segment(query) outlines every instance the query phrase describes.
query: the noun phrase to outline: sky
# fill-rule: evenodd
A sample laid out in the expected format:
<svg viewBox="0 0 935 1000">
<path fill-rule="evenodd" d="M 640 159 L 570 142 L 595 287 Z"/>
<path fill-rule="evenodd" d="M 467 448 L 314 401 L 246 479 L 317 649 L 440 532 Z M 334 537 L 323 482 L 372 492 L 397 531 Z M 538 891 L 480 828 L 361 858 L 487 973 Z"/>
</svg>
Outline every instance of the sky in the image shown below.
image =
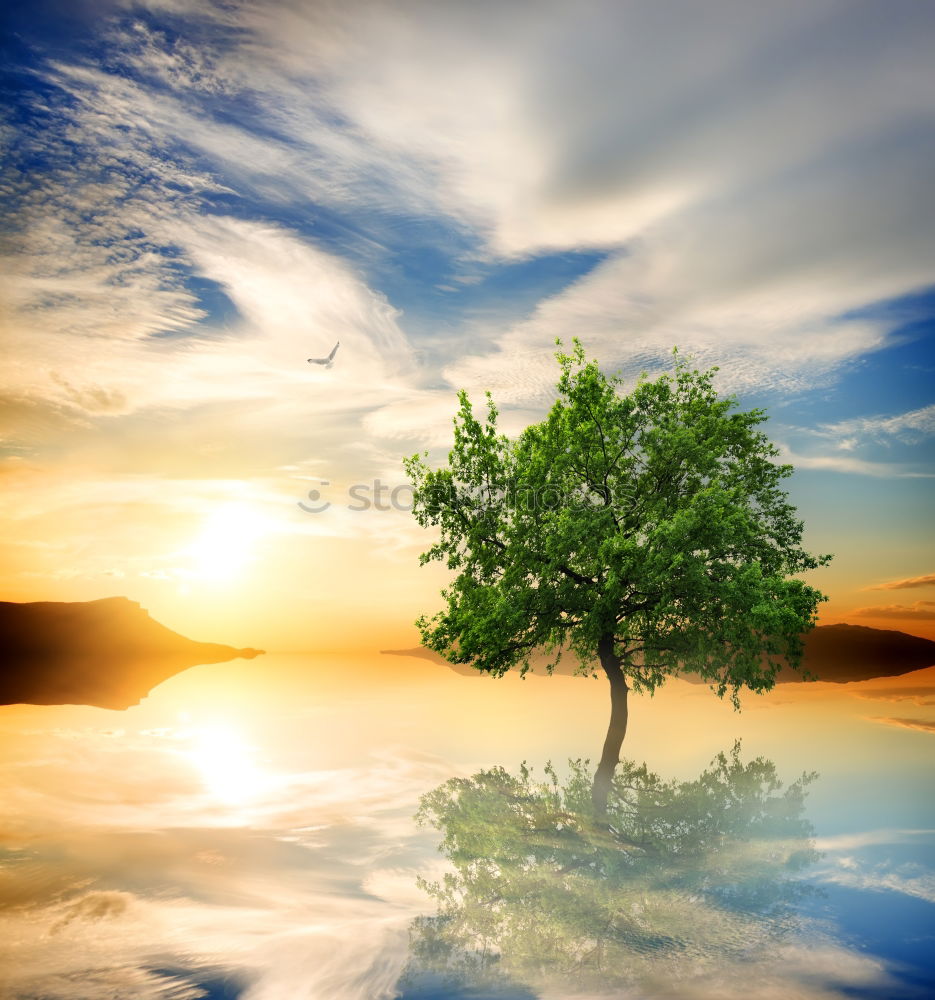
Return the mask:
<svg viewBox="0 0 935 1000">
<path fill-rule="evenodd" d="M 770 414 L 765 429 L 797 471 L 787 485 L 805 523 L 807 547 L 836 557 L 808 580 L 829 595 L 820 618 L 935 637 L 935 551 L 931 528 L 935 459 L 935 177 L 935 8 L 930 3 L 792 0 L 776 5 L 718 2 L 315 2 L 308 0 L 33 0 L 6 12 L 3 39 L 2 299 L 0 597 L 7 600 L 85 600 L 124 594 L 190 637 L 274 649 L 368 649 L 416 645 L 415 617 L 438 609 L 445 570 L 417 565 L 429 540 L 408 513 L 402 457 L 426 449 L 440 463 L 450 445 L 456 391 L 493 392 L 509 434 L 542 417 L 554 395 L 556 338 L 578 337 L 607 370 L 662 372 L 674 346 L 718 370 L 718 389 Z M 342 344 L 330 370 L 306 364 Z"/>
</svg>

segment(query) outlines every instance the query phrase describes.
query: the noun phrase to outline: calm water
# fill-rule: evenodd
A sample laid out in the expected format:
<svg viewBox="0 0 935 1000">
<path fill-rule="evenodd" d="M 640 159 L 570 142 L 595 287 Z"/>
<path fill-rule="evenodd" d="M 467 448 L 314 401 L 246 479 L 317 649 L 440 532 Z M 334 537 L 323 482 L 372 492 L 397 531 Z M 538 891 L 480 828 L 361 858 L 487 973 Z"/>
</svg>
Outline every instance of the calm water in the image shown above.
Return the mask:
<svg viewBox="0 0 935 1000">
<path fill-rule="evenodd" d="M 846 685 L 782 686 L 769 696 L 747 699 L 739 716 L 705 689 L 675 681 L 654 698 L 633 698 L 625 755 L 647 769 L 630 768 L 609 828 L 588 820 L 570 758 L 597 757 L 609 708 L 605 683 L 581 678 L 467 678 L 421 660 L 386 656 L 358 659 L 281 655 L 192 669 L 160 686 L 139 706 L 124 712 L 74 707 L 0 707 L 2 757 L 0 995 L 26 1000 L 220 997 L 248 1000 L 468 997 L 798 998 L 931 996 L 935 990 L 935 869 L 935 668 L 899 678 Z M 421 798 L 434 790 L 419 825 L 414 818 Z"/>
</svg>

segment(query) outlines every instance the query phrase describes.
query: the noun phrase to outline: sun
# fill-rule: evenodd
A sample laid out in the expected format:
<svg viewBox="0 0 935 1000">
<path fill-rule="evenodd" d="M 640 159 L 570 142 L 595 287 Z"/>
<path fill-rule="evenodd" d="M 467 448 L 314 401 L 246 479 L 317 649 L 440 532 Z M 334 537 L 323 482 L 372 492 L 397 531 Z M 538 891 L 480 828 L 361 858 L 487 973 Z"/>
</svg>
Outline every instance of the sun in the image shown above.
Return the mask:
<svg viewBox="0 0 935 1000">
<path fill-rule="evenodd" d="M 270 532 L 271 528 L 267 518 L 246 504 L 234 503 L 225 505 L 211 512 L 206 519 L 201 532 L 185 552 L 190 562 L 189 576 L 195 579 L 217 583 L 233 582 L 241 578 L 257 556 L 258 543 Z"/>
</svg>

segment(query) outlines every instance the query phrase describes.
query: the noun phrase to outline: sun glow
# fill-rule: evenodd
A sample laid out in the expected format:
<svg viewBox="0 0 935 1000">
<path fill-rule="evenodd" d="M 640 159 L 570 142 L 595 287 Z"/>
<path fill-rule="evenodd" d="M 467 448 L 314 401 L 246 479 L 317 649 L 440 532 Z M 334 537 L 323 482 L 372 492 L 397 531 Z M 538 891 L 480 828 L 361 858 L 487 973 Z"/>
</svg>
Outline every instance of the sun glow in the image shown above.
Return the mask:
<svg viewBox="0 0 935 1000">
<path fill-rule="evenodd" d="M 192 747 L 185 752 L 197 769 L 209 793 L 226 803 L 241 804 L 256 797 L 263 788 L 265 775 L 256 762 L 256 750 L 236 727 L 227 724 L 217 723 L 198 727 L 191 731 Z"/>
<path fill-rule="evenodd" d="M 200 534 L 185 553 L 191 561 L 191 577 L 217 583 L 231 582 L 240 578 L 256 557 L 258 544 L 271 530 L 268 519 L 245 504 L 228 504 L 212 512 L 208 517 Z"/>
</svg>

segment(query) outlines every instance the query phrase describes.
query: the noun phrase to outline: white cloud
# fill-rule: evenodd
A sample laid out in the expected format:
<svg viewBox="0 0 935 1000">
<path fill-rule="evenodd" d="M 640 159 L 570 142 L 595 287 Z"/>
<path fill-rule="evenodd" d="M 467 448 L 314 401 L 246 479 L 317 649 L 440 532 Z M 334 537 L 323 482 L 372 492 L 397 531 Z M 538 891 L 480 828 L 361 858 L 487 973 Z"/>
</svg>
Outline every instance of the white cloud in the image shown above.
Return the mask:
<svg viewBox="0 0 935 1000">
<path fill-rule="evenodd" d="M 899 866 L 863 864 L 850 858 L 839 858 L 834 866 L 827 866 L 817 874 L 822 881 L 864 891 L 890 891 L 916 897 L 935 904 L 935 877 L 919 865 L 908 864 Z"/>
<path fill-rule="evenodd" d="M 814 843 L 815 849 L 820 852 L 852 851 L 874 846 L 917 842 L 921 838 L 929 838 L 935 835 L 935 829 L 903 829 L 883 828 L 854 833 L 840 834 L 816 837 Z"/>
<path fill-rule="evenodd" d="M 265 308 L 264 323 L 277 322 L 260 294 L 289 255 L 289 235 L 256 224 L 186 219 L 198 190 L 230 190 L 295 206 L 316 202 L 366 212 L 377 233 L 387 212 L 442 215 L 487 241 L 489 252 L 509 255 L 588 246 L 619 248 L 601 267 L 506 331 L 490 323 L 482 355 L 451 359 L 445 374 L 457 386 L 496 388 L 507 403 L 541 404 L 554 382 L 553 338 L 580 335 L 594 353 L 630 369 L 655 365 L 675 342 L 705 363 L 721 362 L 723 389 L 796 391 L 831 380 L 840 367 L 886 343 L 886 322 L 840 318 L 871 302 L 907 293 L 928 283 L 933 226 L 925 172 L 931 70 L 925 45 L 926 9 L 880 24 L 871 8 L 801 2 L 767 12 L 728 2 L 707 6 L 705 15 L 641 2 L 588 4 L 584 12 L 551 2 L 531 13 L 522 3 L 481 10 L 473 4 L 312 6 L 285 1 L 267 6 L 170 3 L 171 10 L 225 29 L 173 40 L 137 22 L 115 28 L 109 37 L 114 59 L 143 77 L 137 79 L 86 65 L 56 63 L 51 77 L 79 103 L 69 124 L 89 151 L 158 175 L 160 183 L 112 213 L 111 233 L 136 225 L 160 245 L 185 243 L 190 262 L 222 282 L 245 312 Z M 199 322 L 198 305 L 148 243 L 123 294 L 112 266 L 86 264 L 52 276 L 23 275 L 17 293 L 69 301 L 69 280 L 80 293 L 82 318 L 63 319 L 135 337 Z M 126 404 L 101 386 L 74 387 L 61 398 L 115 411 Z M 204 96 L 240 99 L 263 110 L 265 129 L 242 107 L 222 121 Z M 385 411 L 386 425 L 401 427 L 432 405 L 431 396 Z M 282 287 L 302 274 L 295 256 L 268 302 L 283 306 Z M 235 229 L 258 241 L 257 253 L 229 252 Z M 191 189 L 164 202 L 166 179 L 181 172 Z M 61 258 L 73 233 L 50 235 L 51 254 Z M 185 161 L 186 148 L 206 158 L 211 175 Z M 303 323 L 298 296 L 280 314 Z M 359 315 L 371 324 L 379 309 L 372 301 Z M 375 329 L 393 325 L 387 304 Z M 258 281 L 252 268 L 276 261 Z M 333 320 L 332 302 L 316 310 Z M 113 321 L 101 326 L 106 303 Z"/>
<path fill-rule="evenodd" d="M 262 419 L 274 434 L 276 422 L 287 418 L 300 424 L 316 413 L 364 410 L 403 393 L 412 370 L 412 355 L 395 311 L 380 294 L 372 292 L 348 265 L 277 227 L 218 217 L 202 218 L 180 213 L 170 223 L 160 219 L 151 220 L 150 229 L 177 247 L 196 274 L 217 283 L 236 306 L 243 320 L 234 330 L 207 329 L 198 337 L 152 340 L 146 323 L 133 328 L 131 314 L 124 338 L 53 327 L 60 317 L 56 309 L 49 315 L 33 302 L 9 320 L 17 331 L 4 390 L 8 392 L 87 415 L 124 414 L 155 408 L 187 409 L 225 402 L 265 401 L 270 412 Z M 101 287 L 100 306 L 85 299 L 80 306 L 84 322 L 91 327 L 102 310 L 119 316 L 121 304 L 107 301 L 106 286 Z M 306 357 L 328 351 L 337 339 L 342 343 L 335 367 L 329 371 L 311 369 Z M 148 299 L 145 288 L 132 289 L 138 303 L 151 305 L 154 316 L 163 316 L 158 300 Z"/>
<path fill-rule="evenodd" d="M 288 2 L 244 10 L 255 53 L 292 79 L 316 79 L 326 96 L 374 145 L 435 169 L 446 206 L 455 217 L 467 214 L 499 253 L 525 253 L 536 248 L 618 244 L 676 211 L 770 179 L 775 188 L 801 165 L 818 163 L 849 143 L 870 142 L 880 131 L 928 114 L 931 73 L 925 39 L 930 13 L 917 7 L 908 17 L 881 22 L 869 6 L 797 2 L 766 11 L 731 2 L 707 4 L 703 15 L 680 4 L 590 2 L 573 10 L 562 4 L 508 4 L 481 8 L 469 3 L 430 5 L 417 0 L 388 8 L 376 2 L 341 8 Z M 880 149 L 861 150 L 870 170 Z"/>
<path fill-rule="evenodd" d="M 531 19 L 524 4 L 480 9 L 468 4 L 325 7 L 286 4 L 245 15 L 265 61 L 290 80 L 314 80 L 322 95 L 376 148 L 390 152 L 386 174 L 395 181 L 399 157 L 434 179 L 442 211 L 485 237 L 492 254 L 521 255 L 548 249 L 627 246 L 589 276 L 535 310 L 528 320 L 504 332 L 492 323 L 479 356 L 453 359 L 445 373 L 452 385 L 495 389 L 507 403 L 541 403 L 555 381 L 550 358 L 554 336 L 581 336 L 607 363 L 658 365 L 661 354 L 676 343 L 706 363 L 721 362 L 724 389 L 797 391 L 829 382 L 844 365 L 886 344 L 887 321 L 841 318 L 870 303 L 905 294 L 929 284 L 933 226 L 926 169 L 931 133 L 931 65 L 923 42 L 930 14 L 919 7 L 905 20 L 881 22 L 869 7 L 797 3 L 767 12 L 729 3 L 706 5 L 704 18 L 684 9 L 633 2 L 624 4 L 591 3 L 584 11 L 547 3 Z"/>
<path fill-rule="evenodd" d="M 846 455 L 827 455 L 805 454 L 794 452 L 786 445 L 780 445 L 780 457 L 782 461 L 800 468 L 823 469 L 848 474 L 864 475 L 879 478 L 891 479 L 898 478 L 934 478 L 935 473 L 917 471 L 907 464 L 890 463 L 860 459 Z"/>
<path fill-rule="evenodd" d="M 854 418 L 820 426 L 815 432 L 830 438 L 843 438 L 838 447 L 853 447 L 851 435 L 878 441 L 895 438 L 911 442 L 924 437 L 935 435 L 935 404 L 899 414 Z"/>
<path fill-rule="evenodd" d="M 926 285 L 934 219 L 920 205 L 925 201 L 922 165 L 908 155 L 877 165 L 877 176 L 843 175 L 839 169 L 822 168 L 777 188 L 764 185 L 736 192 L 730 200 L 692 207 L 653 227 L 572 286 L 540 304 L 526 320 L 491 338 L 498 350 L 456 362 L 445 374 L 455 383 L 498 388 L 512 398 L 529 398 L 548 384 L 548 357 L 555 339 L 579 336 L 593 354 L 612 365 L 656 367 L 673 345 L 695 354 L 700 363 L 721 365 L 720 386 L 729 391 L 768 389 L 789 393 L 829 383 L 844 366 L 886 345 L 891 323 L 886 319 L 854 318 L 867 303 L 902 295 Z M 867 201 L 860 192 L 864 183 L 874 187 L 874 198 Z"/>
<path fill-rule="evenodd" d="M 858 449 L 866 450 L 869 445 L 890 445 L 895 441 L 911 445 L 919 442 L 935 433 L 935 406 L 927 406 L 900 414 L 852 418 L 847 420 L 823 424 L 813 428 L 795 428 L 801 442 L 807 442 L 810 447 L 817 439 L 824 447 L 835 449 L 831 454 L 793 453 L 790 447 L 782 445 L 783 458 L 800 467 L 825 469 L 845 473 L 891 479 L 906 478 L 932 478 L 933 474 L 910 462 L 890 462 L 858 457 Z"/>
</svg>

